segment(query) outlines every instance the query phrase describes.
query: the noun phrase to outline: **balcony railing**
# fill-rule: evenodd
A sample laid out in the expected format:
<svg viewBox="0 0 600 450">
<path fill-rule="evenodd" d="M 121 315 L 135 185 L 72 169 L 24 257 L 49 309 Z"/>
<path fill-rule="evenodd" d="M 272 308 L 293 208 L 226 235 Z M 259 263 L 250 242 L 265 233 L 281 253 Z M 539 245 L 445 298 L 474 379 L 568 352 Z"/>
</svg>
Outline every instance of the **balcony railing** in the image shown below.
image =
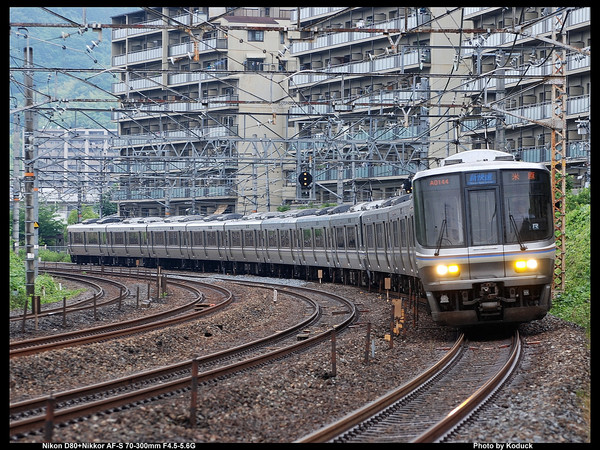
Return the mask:
<svg viewBox="0 0 600 450">
<path fill-rule="evenodd" d="M 113 42 L 119 39 L 123 39 L 127 37 L 147 33 L 152 33 L 157 31 L 157 29 L 147 28 L 147 26 L 155 25 L 160 26 L 164 25 L 163 18 L 139 23 L 131 24 L 131 28 L 118 28 L 112 29 L 111 37 Z M 205 13 L 195 12 L 192 16 L 192 24 L 202 23 L 207 21 L 207 16 Z M 183 14 L 172 18 L 177 21 L 186 25 L 190 25 L 190 14 Z M 135 28 L 135 27 L 143 24 L 144 28 Z"/>
<path fill-rule="evenodd" d="M 209 187 L 184 187 L 167 189 L 163 188 L 153 188 L 129 190 L 117 190 L 111 194 L 111 200 L 115 201 L 136 200 L 150 200 L 165 199 L 167 194 L 170 199 L 213 197 L 236 197 L 237 195 L 231 186 L 211 186 Z"/>
</svg>

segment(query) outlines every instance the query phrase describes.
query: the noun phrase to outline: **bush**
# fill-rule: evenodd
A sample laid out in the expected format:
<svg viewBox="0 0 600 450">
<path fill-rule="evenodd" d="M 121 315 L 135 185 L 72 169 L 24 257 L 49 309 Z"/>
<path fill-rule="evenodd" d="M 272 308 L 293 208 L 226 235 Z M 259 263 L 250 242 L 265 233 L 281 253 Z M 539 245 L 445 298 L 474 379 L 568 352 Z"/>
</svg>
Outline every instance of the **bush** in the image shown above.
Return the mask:
<svg viewBox="0 0 600 450">
<path fill-rule="evenodd" d="M 590 204 L 581 202 L 589 202 L 589 195 L 578 195 L 579 198 L 571 199 L 570 209 L 565 218 L 565 246 L 566 250 L 565 257 L 565 281 L 564 292 L 557 295 L 553 302 L 552 313 L 566 320 L 574 322 L 586 328 L 589 335 L 590 319 L 591 273 L 590 268 L 591 257 L 590 218 L 591 211 Z"/>
<path fill-rule="evenodd" d="M 9 306 L 11 310 L 16 309 L 22 309 L 24 305 L 26 296 L 26 275 L 25 262 L 22 256 L 17 255 L 10 251 L 10 265 L 9 269 L 10 283 L 10 293 Z M 82 291 L 84 289 L 74 290 L 60 290 L 58 284 L 51 276 L 41 273 L 35 279 L 35 295 L 41 295 L 41 303 L 51 303 L 61 301 L 63 297 L 70 297 Z M 45 257 L 60 258 L 52 255 L 63 255 L 59 257 L 64 259 L 64 254 L 59 254 L 45 250 L 40 250 L 40 256 Z M 29 299 L 28 310 L 31 310 L 31 302 Z"/>
</svg>

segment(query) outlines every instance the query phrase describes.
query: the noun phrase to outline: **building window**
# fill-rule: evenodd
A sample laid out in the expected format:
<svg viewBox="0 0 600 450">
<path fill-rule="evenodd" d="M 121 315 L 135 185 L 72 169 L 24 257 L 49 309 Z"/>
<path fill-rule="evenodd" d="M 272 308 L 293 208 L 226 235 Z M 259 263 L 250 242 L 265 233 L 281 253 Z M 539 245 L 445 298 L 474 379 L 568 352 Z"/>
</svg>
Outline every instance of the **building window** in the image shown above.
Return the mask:
<svg viewBox="0 0 600 450">
<path fill-rule="evenodd" d="M 264 41 L 264 31 L 260 30 L 249 30 L 248 33 L 248 41 L 260 41 L 260 42 Z"/>
<path fill-rule="evenodd" d="M 245 67 L 247 71 L 262 71 L 263 69 L 263 59 L 249 59 L 251 58 L 247 59 L 245 63 Z"/>
</svg>

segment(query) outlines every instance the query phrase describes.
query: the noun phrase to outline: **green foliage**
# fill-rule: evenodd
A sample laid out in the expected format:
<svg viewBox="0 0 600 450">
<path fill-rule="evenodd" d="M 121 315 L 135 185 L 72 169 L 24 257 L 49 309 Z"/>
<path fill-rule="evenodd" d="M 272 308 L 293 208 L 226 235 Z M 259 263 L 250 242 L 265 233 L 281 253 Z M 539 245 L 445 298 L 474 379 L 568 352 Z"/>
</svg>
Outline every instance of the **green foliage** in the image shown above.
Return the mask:
<svg viewBox="0 0 600 450">
<path fill-rule="evenodd" d="M 590 267 L 591 260 L 590 188 L 583 189 L 576 195 L 569 194 L 567 198 L 565 224 L 565 266 L 566 270 L 564 292 L 558 295 L 553 302 L 552 313 L 566 320 L 574 322 L 586 328 L 589 334 L 590 322 L 591 272 Z"/>
<path fill-rule="evenodd" d="M 10 251 L 9 273 L 10 295 L 10 310 L 19 307 L 19 301 L 21 307 L 22 307 L 26 292 L 25 286 L 26 282 L 26 272 L 23 259 L 18 256 L 14 252 Z"/>
<path fill-rule="evenodd" d="M 71 258 L 69 254 L 65 253 L 60 253 L 40 248 L 39 251 L 39 256 L 43 261 L 54 262 L 71 262 Z"/>
<path fill-rule="evenodd" d="M 81 213 L 82 217 L 81 218 L 82 221 L 87 219 L 94 218 L 98 218 L 99 216 L 93 209 L 93 207 L 88 205 L 83 205 L 81 209 Z M 70 225 L 78 223 L 77 210 L 72 210 L 69 214 L 67 220 L 68 225 Z"/>
<path fill-rule="evenodd" d="M 9 268 L 10 294 L 9 305 L 10 309 L 22 309 L 26 298 L 26 277 L 25 262 L 22 256 L 17 255 L 10 250 Z M 41 295 L 41 303 L 49 303 L 62 301 L 63 297 L 70 297 L 82 291 L 80 290 L 60 290 L 58 284 L 51 276 L 44 274 L 39 274 L 35 281 L 35 295 Z M 55 254 L 51 256 L 52 252 L 40 250 L 40 256 L 45 260 L 50 260 L 43 258 L 52 258 L 51 260 L 64 260 L 65 254 Z M 29 301 L 29 311 L 32 305 Z"/>
<path fill-rule="evenodd" d="M 56 238 L 63 235 L 65 229 L 65 225 L 56 215 L 57 207 L 40 201 L 38 208 L 38 221 L 39 226 L 38 233 L 38 237 L 39 245 L 56 245 Z M 19 219 L 19 233 L 21 245 L 24 245 L 25 229 L 25 221 L 24 202 L 20 202 Z M 12 235 L 12 218 L 13 212 L 11 207 L 9 214 L 9 231 L 11 237 Z"/>
</svg>

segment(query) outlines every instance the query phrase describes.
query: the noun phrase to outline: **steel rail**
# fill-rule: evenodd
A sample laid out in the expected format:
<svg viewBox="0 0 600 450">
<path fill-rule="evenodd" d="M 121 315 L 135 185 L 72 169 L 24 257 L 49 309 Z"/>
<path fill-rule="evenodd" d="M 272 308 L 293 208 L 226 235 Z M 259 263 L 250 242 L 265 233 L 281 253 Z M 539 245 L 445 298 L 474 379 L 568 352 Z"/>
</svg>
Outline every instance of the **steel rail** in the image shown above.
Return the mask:
<svg viewBox="0 0 600 450">
<path fill-rule="evenodd" d="M 82 405 L 59 409 L 54 412 L 54 424 L 60 423 L 86 416 L 95 412 L 103 411 L 146 400 L 167 393 L 189 388 L 193 377 L 189 375 L 179 379 L 165 382 L 156 383 L 152 386 L 112 397 L 99 400 Z M 283 347 L 255 357 L 201 373 L 197 378 L 198 383 L 205 382 L 253 367 L 304 349 L 330 338 L 332 334 L 350 325 L 356 318 L 357 310 L 352 308 L 349 315 L 340 323 L 328 330 L 289 346 Z M 95 393 L 100 386 L 104 390 L 134 383 L 142 379 L 153 378 L 161 374 L 191 368 L 192 360 L 173 365 L 148 371 L 132 376 L 126 377 L 92 386 L 29 400 L 11 405 L 11 413 L 28 409 L 41 408 L 50 401 L 63 401 L 73 398 Z M 46 420 L 45 414 L 38 414 L 33 416 L 10 423 L 10 436 L 42 428 Z M 197 359 L 200 363 L 227 353 L 235 353 L 250 346 L 253 346 L 273 340 L 273 335 L 234 348 Z M 312 317 L 276 335 L 284 333 L 291 334 L 301 327 L 306 326 L 306 322 L 315 319 Z M 320 308 L 316 308 L 312 316 L 321 314 Z M 335 296 L 334 294 L 324 293 L 329 296 Z"/>
<path fill-rule="evenodd" d="M 458 356 L 461 347 L 464 341 L 464 334 L 461 333 L 451 349 L 435 364 L 419 375 L 400 387 L 393 390 L 376 400 L 351 413 L 339 420 L 299 439 L 294 442 L 298 443 L 315 443 L 326 442 L 334 438 L 379 412 L 397 401 L 413 392 L 442 371 Z"/>
<path fill-rule="evenodd" d="M 515 330 L 515 335 L 513 336 L 512 351 L 507 361 L 498 372 L 467 399 L 454 409 L 443 419 L 411 442 L 422 443 L 437 442 L 459 425 L 478 409 L 495 391 L 501 387 L 504 382 L 514 370 L 517 365 L 521 352 L 521 342 L 518 330 Z"/>
<path fill-rule="evenodd" d="M 87 275 L 70 274 L 62 272 L 50 271 L 46 271 L 46 273 L 51 273 L 56 275 L 60 278 L 79 282 L 93 287 L 97 291 L 90 298 L 86 298 L 75 303 L 66 306 L 66 313 L 82 311 L 94 308 L 94 305 L 86 305 L 96 299 L 102 298 L 105 294 L 105 290 L 96 282 L 89 280 L 96 280 L 116 287 L 120 289 L 120 294 L 115 297 L 97 304 L 96 307 L 108 306 L 129 295 L 129 291 L 124 284 L 114 280 L 104 279 Z M 46 317 L 60 314 L 64 311 L 62 306 L 52 306 L 46 308 L 37 314 L 38 318 Z M 23 314 L 9 317 L 11 321 L 23 321 Z M 37 316 L 33 312 L 26 315 L 26 319 L 33 319 Z"/>
<path fill-rule="evenodd" d="M 202 298 L 201 291 L 195 287 L 186 285 L 184 283 L 172 281 L 172 284 L 194 291 L 196 295 L 192 301 L 177 308 L 152 315 L 126 321 L 54 335 L 12 342 L 9 353 L 10 358 L 76 345 L 80 345 L 106 339 L 135 333 L 159 327 L 167 326 L 177 322 L 191 320 L 215 311 L 216 309 L 221 308 L 233 301 L 233 294 L 227 290 L 200 282 L 195 283 L 206 285 L 211 289 L 223 291 L 227 296 L 224 301 L 199 311 L 184 315 L 180 313 L 195 306 Z"/>
</svg>

